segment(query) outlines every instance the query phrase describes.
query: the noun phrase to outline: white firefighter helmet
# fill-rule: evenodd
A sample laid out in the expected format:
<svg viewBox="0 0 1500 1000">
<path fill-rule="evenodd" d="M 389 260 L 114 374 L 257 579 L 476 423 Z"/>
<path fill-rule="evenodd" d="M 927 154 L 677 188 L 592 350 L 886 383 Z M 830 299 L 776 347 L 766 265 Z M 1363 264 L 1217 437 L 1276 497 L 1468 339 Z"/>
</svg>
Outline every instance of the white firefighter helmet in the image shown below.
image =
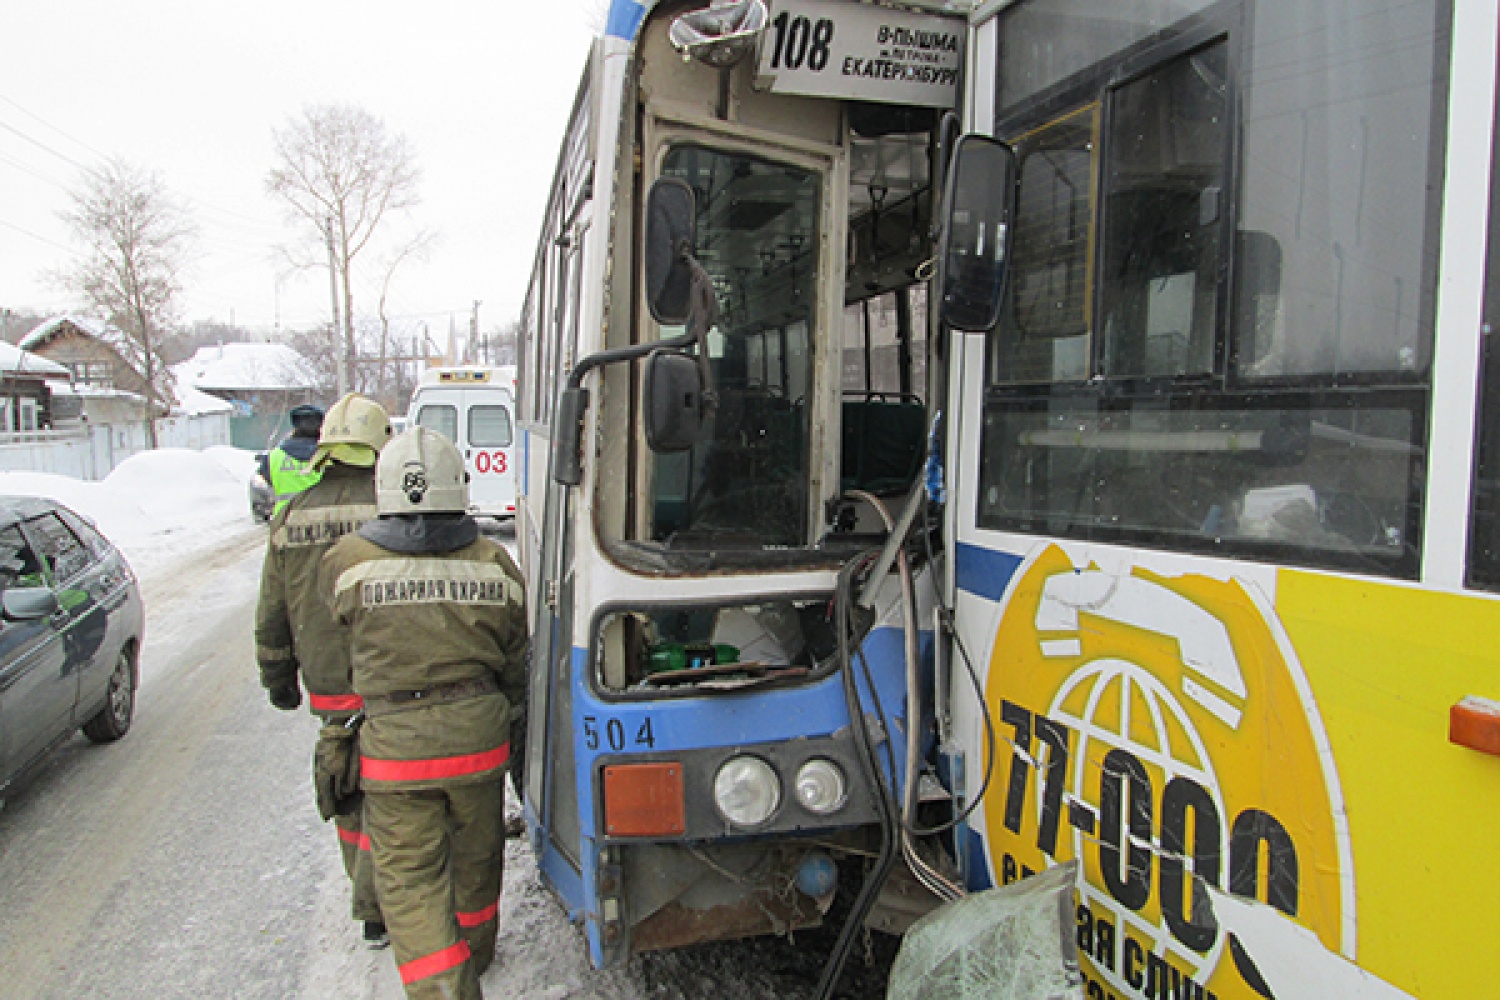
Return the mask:
<svg viewBox="0 0 1500 1000">
<path fill-rule="evenodd" d="M 343 396 L 329 408 L 324 417 L 313 462 L 314 468 L 320 468 L 332 458 L 348 464 L 368 467 L 375 464 L 376 456 L 391 439 L 392 431 L 388 415 L 381 405 L 357 393 L 352 392 Z"/>
<path fill-rule="evenodd" d="M 376 468 L 376 494 L 378 513 L 382 515 L 428 513 L 462 513 L 468 509 L 467 475 L 460 452 L 447 437 L 429 428 L 416 426 L 398 435 L 382 450 Z"/>
</svg>

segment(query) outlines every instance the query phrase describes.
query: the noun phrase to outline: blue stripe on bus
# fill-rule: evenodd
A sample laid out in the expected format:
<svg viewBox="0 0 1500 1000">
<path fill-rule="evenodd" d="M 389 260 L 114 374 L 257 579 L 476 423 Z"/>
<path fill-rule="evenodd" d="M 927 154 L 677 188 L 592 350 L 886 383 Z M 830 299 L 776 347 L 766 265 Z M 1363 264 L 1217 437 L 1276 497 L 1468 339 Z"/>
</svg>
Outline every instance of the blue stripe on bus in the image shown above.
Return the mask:
<svg viewBox="0 0 1500 1000">
<path fill-rule="evenodd" d="M 960 543 L 956 547 L 955 561 L 956 583 L 959 589 L 996 602 L 1002 599 L 1010 581 L 1021 564 L 1022 559 L 1016 555 L 996 551 L 969 544 Z"/>
<path fill-rule="evenodd" d="M 606 35 L 627 40 L 634 38 L 645 13 L 645 6 L 638 0 L 613 0 L 608 16 L 605 31 Z"/>
<path fill-rule="evenodd" d="M 841 680 L 836 674 L 806 686 L 762 689 L 750 697 L 717 697 L 607 703 L 596 700 L 591 692 L 575 689 L 573 710 L 575 732 L 578 736 L 576 782 L 590 782 L 594 757 L 611 753 L 654 752 L 788 741 L 814 734 L 829 734 L 848 726 L 848 709 Z M 874 629 L 865 641 L 865 653 L 876 682 L 882 707 L 887 716 L 903 716 L 906 705 L 904 689 L 904 646 L 900 628 Z M 582 745 L 585 717 L 592 717 L 599 746 L 591 750 Z M 587 649 L 573 648 L 574 677 L 582 677 L 588 668 Z M 919 643 L 925 665 L 930 663 L 931 631 L 921 631 Z M 581 799 L 580 808 L 584 829 L 591 829 L 592 803 Z M 639 738 L 648 717 L 652 718 L 651 735 L 654 745 L 644 745 Z M 862 670 L 856 667 L 856 681 L 864 699 L 870 701 Z M 610 719 L 620 722 L 611 747 L 606 727 Z"/>
<path fill-rule="evenodd" d="M 540 866 L 562 899 L 570 921 L 580 924 L 584 918 L 584 890 L 581 875 L 551 841 L 543 841 Z"/>
<path fill-rule="evenodd" d="M 966 823 L 961 827 L 964 847 L 962 849 L 967 855 L 968 864 L 966 881 L 968 890 L 972 892 L 984 891 L 993 887 L 989 869 L 985 859 L 986 855 L 984 840 L 980 833 Z"/>
<path fill-rule="evenodd" d="M 841 678 L 836 673 L 806 686 L 765 689 L 748 698 L 716 697 L 616 703 L 600 703 L 589 691 L 575 688 L 573 710 L 575 749 L 574 792 L 581 792 L 577 798 L 581 830 L 597 830 L 596 803 L 591 791 L 597 757 L 611 754 L 671 751 L 789 741 L 813 735 L 829 735 L 848 726 L 849 715 Z M 875 681 L 886 726 L 900 718 L 899 729 L 907 730 L 903 632 L 898 628 L 877 628 L 865 639 L 865 657 Z M 923 629 L 918 640 L 924 672 L 931 670 L 932 632 Z M 575 646 L 572 657 L 574 678 L 582 678 L 588 668 L 588 650 Z M 863 669 L 856 668 L 856 683 L 868 712 L 874 709 Z M 596 748 L 586 747 L 585 725 L 592 726 Z M 898 777 L 904 772 L 904 754 L 896 753 Z"/>
</svg>

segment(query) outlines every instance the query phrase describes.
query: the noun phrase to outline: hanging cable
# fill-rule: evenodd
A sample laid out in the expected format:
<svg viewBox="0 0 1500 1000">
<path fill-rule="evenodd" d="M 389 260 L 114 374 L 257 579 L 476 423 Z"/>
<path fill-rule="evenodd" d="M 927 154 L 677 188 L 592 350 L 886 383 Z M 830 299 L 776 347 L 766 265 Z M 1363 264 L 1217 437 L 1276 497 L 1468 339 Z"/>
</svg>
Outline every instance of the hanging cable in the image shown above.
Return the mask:
<svg viewBox="0 0 1500 1000">
<path fill-rule="evenodd" d="M 853 669 L 849 642 L 853 625 L 851 614 L 854 605 L 852 582 L 854 575 L 870 565 L 873 555 L 850 560 L 840 571 L 835 592 L 835 625 L 837 636 L 837 665 L 841 673 L 851 729 L 867 779 L 874 789 L 880 829 L 880 847 L 874 865 L 869 871 L 823 969 L 815 995 L 816 1000 L 829 1000 L 857 934 L 874 903 L 896 859 L 896 829 L 898 821 L 893 804 L 880 777 L 880 768 L 869 735 Z"/>
<path fill-rule="evenodd" d="M 901 820 L 901 840 L 902 852 L 914 874 L 921 883 L 940 898 L 947 900 L 957 899 L 964 895 L 963 887 L 936 870 L 918 853 L 912 833 L 916 825 L 920 760 L 919 728 L 922 720 L 922 706 L 917 615 L 915 604 L 915 592 L 909 561 L 903 544 L 897 550 L 896 562 L 900 584 L 907 700 L 907 718 Z M 851 490 L 847 495 L 868 502 L 881 518 L 888 532 L 894 529 L 895 523 L 883 501 L 867 491 Z"/>
<path fill-rule="evenodd" d="M 992 780 L 995 765 L 996 737 L 992 714 L 972 660 L 957 628 L 952 609 L 946 603 L 935 575 L 928 575 L 933 589 L 935 605 L 965 667 L 966 674 L 974 691 L 986 734 L 986 757 L 984 773 L 980 786 L 968 800 L 963 809 L 951 819 L 934 827 L 912 830 L 916 836 L 928 836 L 948 832 L 968 820 L 984 797 Z M 925 505 L 921 511 L 923 545 L 929 564 L 934 566 L 936 557 L 931 546 L 932 528 Z"/>
</svg>

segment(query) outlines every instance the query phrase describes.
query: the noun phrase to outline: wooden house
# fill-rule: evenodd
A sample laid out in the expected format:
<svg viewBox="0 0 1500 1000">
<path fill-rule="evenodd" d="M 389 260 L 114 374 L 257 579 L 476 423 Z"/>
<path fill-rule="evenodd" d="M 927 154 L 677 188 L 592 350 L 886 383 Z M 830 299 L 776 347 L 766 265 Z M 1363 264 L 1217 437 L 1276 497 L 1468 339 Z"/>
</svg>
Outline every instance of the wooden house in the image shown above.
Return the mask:
<svg viewBox="0 0 1500 1000">
<path fill-rule="evenodd" d="M 146 380 L 126 361 L 123 349 L 123 333 L 103 322 L 79 315 L 64 315 L 51 318 L 32 329 L 19 343 L 20 348 L 63 366 L 85 399 L 107 400 L 114 409 L 123 408 L 130 413 L 112 414 L 112 422 L 121 418 L 145 419 Z M 155 416 L 164 417 L 170 412 L 173 400 L 167 398 L 159 400 Z"/>
</svg>

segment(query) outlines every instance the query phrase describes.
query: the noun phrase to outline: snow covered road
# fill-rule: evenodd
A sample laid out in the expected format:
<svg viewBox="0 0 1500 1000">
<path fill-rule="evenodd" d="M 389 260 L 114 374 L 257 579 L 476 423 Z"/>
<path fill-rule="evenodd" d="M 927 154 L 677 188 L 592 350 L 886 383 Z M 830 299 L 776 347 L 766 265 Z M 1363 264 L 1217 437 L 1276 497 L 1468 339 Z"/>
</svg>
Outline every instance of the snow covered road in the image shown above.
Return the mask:
<svg viewBox="0 0 1500 1000">
<path fill-rule="evenodd" d="M 282 998 L 295 994 L 306 922 L 327 862 L 313 836 L 317 818 L 307 808 L 306 757 L 314 729 L 310 718 L 266 710 L 253 671 L 250 615 L 259 569 L 259 544 L 247 537 L 233 561 L 152 608 L 149 614 L 136 721 L 129 736 L 114 746 L 96 747 L 76 737 L 13 791 L 0 821 L 0 879 L 6 904 L 0 908 L 0 995 L 43 998 L 176 996 Z"/>
<path fill-rule="evenodd" d="M 252 624 L 266 529 L 250 520 L 244 494 L 247 454 L 216 448 L 209 453 L 161 452 L 135 458 L 102 484 L 0 472 L 0 493 L 38 493 L 55 497 L 92 518 L 125 551 L 139 575 L 148 613 L 137 714 L 131 733 L 117 745 L 97 747 L 77 736 L 11 788 L 0 816 L 0 999 L 47 1000 L 134 998 L 263 1000 L 403 1000 L 390 951 L 368 952 L 348 911 L 348 891 L 331 828 L 318 820 L 308 777 L 316 724 L 307 712 L 279 713 L 267 704 L 253 661 Z M 833 931 L 798 935 L 796 946 L 772 940 L 713 945 L 635 959 L 623 968 L 602 973 L 589 968 L 581 936 L 539 881 L 528 845 L 518 839 L 508 844 L 498 957 L 482 980 L 487 996 L 561 1000 L 694 1000 L 728 991 L 741 1000 L 810 998 Z M 840 995 L 862 997 L 882 994 L 880 974 L 860 976 L 857 956 Z"/>
</svg>

